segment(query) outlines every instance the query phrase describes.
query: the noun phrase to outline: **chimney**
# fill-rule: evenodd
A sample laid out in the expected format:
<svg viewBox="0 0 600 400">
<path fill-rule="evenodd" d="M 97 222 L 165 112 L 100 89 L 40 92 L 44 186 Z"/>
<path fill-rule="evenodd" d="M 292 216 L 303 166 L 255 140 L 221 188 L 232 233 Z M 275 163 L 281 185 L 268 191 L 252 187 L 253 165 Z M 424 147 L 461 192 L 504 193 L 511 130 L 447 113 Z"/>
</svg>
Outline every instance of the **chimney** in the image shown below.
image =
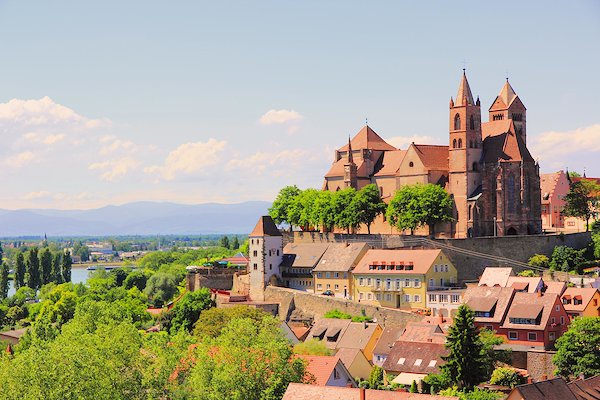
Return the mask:
<svg viewBox="0 0 600 400">
<path fill-rule="evenodd" d="M 365 392 L 366 394 L 365 388 L 361 387 L 360 390 L 360 400 L 365 400 Z"/>
<path fill-rule="evenodd" d="M 440 312 L 438 318 L 439 325 L 442 325 L 444 322 L 444 317 Z"/>
<path fill-rule="evenodd" d="M 545 374 L 541 376 L 540 380 L 542 381 L 546 381 L 547 379 L 547 374 L 546 376 Z"/>
<path fill-rule="evenodd" d="M 542 297 L 542 293 L 541 290 L 539 290 L 535 293 L 537 293 L 537 297 Z"/>
</svg>

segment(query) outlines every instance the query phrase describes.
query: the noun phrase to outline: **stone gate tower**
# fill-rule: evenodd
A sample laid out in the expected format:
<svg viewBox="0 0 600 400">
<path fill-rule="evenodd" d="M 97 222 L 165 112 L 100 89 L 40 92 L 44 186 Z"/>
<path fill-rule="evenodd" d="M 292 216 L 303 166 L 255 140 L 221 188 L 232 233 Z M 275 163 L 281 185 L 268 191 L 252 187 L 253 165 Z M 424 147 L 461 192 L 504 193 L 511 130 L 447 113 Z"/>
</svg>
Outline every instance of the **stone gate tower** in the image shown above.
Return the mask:
<svg viewBox="0 0 600 400">
<path fill-rule="evenodd" d="M 277 280 L 280 276 L 279 266 L 281 265 L 283 257 L 283 237 L 273 220 L 270 216 L 262 216 L 249 236 L 249 262 L 248 269 L 250 285 L 249 295 L 251 300 L 258 301 L 264 301 L 264 292 L 266 285 L 270 284 L 273 280 Z"/>
</svg>

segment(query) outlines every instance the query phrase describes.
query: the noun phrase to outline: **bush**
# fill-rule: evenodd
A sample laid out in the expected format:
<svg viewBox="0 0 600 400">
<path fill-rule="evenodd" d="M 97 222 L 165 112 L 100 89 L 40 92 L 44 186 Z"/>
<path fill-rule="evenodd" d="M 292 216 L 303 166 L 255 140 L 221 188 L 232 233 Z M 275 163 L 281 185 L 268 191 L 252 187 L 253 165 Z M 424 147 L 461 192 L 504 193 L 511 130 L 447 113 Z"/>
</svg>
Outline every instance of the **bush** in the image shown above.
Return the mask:
<svg viewBox="0 0 600 400">
<path fill-rule="evenodd" d="M 173 275 L 164 273 L 157 273 L 148 279 L 145 294 L 151 299 L 152 303 L 155 307 L 161 307 L 171 300 L 178 291 L 176 282 Z"/>
<path fill-rule="evenodd" d="M 344 313 L 340 311 L 337 309 L 333 309 L 324 314 L 324 318 L 339 319 L 352 319 L 352 317 L 350 314 Z"/>
<path fill-rule="evenodd" d="M 293 350 L 295 354 L 306 355 L 310 355 L 327 356 L 331 355 L 331 350 L 327 348 L 325 343 L 322 341 L 314 338 L 310 338 L 304 342 L 301 342 L 295 345 Z"/>
<path fill-rule="evenodd" d="M 512 388 L 520 384 L 524 383 L 524 379 L 518 372 L 513 369 L 504 367 L 499 367 L 494 370 L 490 380 L 490 384 L 497 385 L 506 386 Z"/>
<path fill-rule="evenodd" d="M 570 247 L 566 246 L 556 246 L 553 251 L 552 257 L 549 265 L 552 270 L 556 270 L 561 271 L 568 272 L 572 270 L 576 270 L 580 274 L 581 263 L 586 260 L 584 260 L 583 255 L 584 250 L 576 250 Z"/>
</svg>

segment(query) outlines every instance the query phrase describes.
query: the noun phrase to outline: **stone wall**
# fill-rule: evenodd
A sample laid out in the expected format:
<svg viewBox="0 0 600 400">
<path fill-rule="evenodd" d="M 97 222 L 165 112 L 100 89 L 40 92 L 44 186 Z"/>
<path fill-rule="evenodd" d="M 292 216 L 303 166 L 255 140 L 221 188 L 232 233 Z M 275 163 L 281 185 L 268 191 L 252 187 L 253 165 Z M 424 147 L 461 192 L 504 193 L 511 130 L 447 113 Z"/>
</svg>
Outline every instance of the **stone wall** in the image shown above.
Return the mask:
<svg viewBox="0 0 600 400">
<path fill-rule="evenodd" d="M 556 366 L 552 362 L 552 358 L 556 352 L 554 351 L 532 351 L 527 351 L 527 369 L 531 379 L 535 382 L 547 379 L 550 379 L 555 377 Z"/>
<path fill-rule="evenodd" d="M 406 311 L 357 303 L 352 301 L 309 293 L 299 291 L 291 289 L 268 286 L 265 291 L 265 301 L 279 303 L 279 315 L 281 319 L 287 320 L 293 310 L 300 310 L 302 313 L 312 315 L 315 320 L 322 318 L 325 313 L 331 310 L 336 309 L 352 315 L 362 315 L 363 309 L 367 316 L 371 317 L 383 326 L 393 326 L 404 327 L 408 321 L 418 321 L 422 320 L 422 316 Z"/>
<path fill-rule="evenodd" d="M 233 278 L 235 271 L 232 270 L 221 273 L 204 274 L 200 273 L 188 273 L 186 276 L 186 289 L 189 291 L 194 291 L 200 288 L 205 287 L 212 289 L 225 290 L 230 290 L 233 285 Z"/>
</svg>

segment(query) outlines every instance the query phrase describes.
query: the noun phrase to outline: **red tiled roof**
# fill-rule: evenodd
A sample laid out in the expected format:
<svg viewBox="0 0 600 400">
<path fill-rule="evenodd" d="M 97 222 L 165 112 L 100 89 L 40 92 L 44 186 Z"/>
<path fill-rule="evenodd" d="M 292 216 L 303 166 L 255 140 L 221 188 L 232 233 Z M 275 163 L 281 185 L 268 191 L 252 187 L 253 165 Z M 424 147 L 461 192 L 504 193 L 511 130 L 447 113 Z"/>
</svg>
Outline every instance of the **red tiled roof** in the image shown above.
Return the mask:
<svg viewBox="0 0 600 400">
<path fill-rule="evenodd" d="M 510 121 L 511 127 L 509 131 L 498 135 L 486 137 L 483 142 L 484 154 L 484 162 L 511 161 L 527 161 L 534 162 L 533 158 L 529 152 L 521 136 L 514 133 L 514 126 L 511 119 Z"/>
<path fill-rule="evenodd" d="M 408 342 L 415 342 L 432 343 L 445 344 L 446 337 L 441 327 L 437 325 L 420 322 L 409 322 L 400 338 L 397 340 Z"/>
<path fill-rule="evenodd" d="M 353 272 L 355 274 L 363 274 L 367 273 L 378 274 L 392 274 L 396 275 L 411 274 L 425 274 L 431 267 L 436 259 L 442 252 L 438 249 L 400 249 L 396 250 L 388 249 L 369 249 L 358 263 Z M 388 265 L 393 263 L 397 265 L 404 264 L 404 269 L 382 270 L 370 270 L 369 265 L 381 264 L 384 262 Z M 406 270 L 406 265 L 412 265 L 413 269 Z"/>
<path fill-rule="evenodd" d="M 387 372 L 399 373 L 403 372 L 424 374 L 435 373 L 439 373 L 439 366 L 444 362 L 441 357 L 447 355 L 449 351 L 444 344 L 437 343 L 407 342 L 399 340 L 395 343 L 388 356 L 382 368 Z"/>
<path fill-rule="evenodd" d="M 577 305 L 573 304 L 572 300 L 570 304 L 563 304 L 566 311 L 584 311 L 598 290 L 595 288 L 586 288 L 568 287 L 564 292 L 561 298 L 568 298 L 580 296 L 582 303 Z"/>
<path fill-rule="evenodd" d="M 449 168 L 449 147 L 440 145 L 429 145 L 413 144 L 414 147 L 425 168 L 429 170 L 436 170 L 447 171 Z"/>
<path fill-rule="evenodd" d="M 361 389 L 357 388 L 338 387 L 330 386 L 318 386 L 296 383 L 290 383 L 283 397 L 283 400 L 361 400 Z M 458 397 L 450 396 L 442 396 L 404 392 L 400 392 L 366 389 L 364 393 L 364 399 L 369 400 L 458 400 Z"/>
<path fill-rule="evenodd" d="M 379 150 L 398 150 L 393 146 L 386 142 L 374 131 L 366 124 L 354 137 L 351 141 L 351 145 L 354 150 L 364 149 Z M 348 151 L 348 144 L 339 149 L 339 151 Z"/>
<path fill-rule="evenodd" d="M 577 400 L 577 398 L 571 391 L 565 381 L 561 378 L 555 378 L 553 379 L 519 386 L 515 387 L 511 393 L 516 392 L 520 393 L 520 397 L 515 397 L 525 400 Z"/>
<path fill-rule="evenodd" d="M 310 378 L 314 377 L 315 381 L 314 384 L 320 386 L 325 386 L 332 375 L 334 369 L 339 363 L 341 364 L 339 357 L 335 356 L 320 356 L 300 355 L 299 357 L 307 361 L 306 373 Z"/>
<path fill-rule="evenodd" d="M 249 235 L 249 237 L 264 236 L 282 236 L 282 235 L 275 224 L 273 220 L 270 216 L 263 216 L 259 218 L 259 219 L 256 225 L 253 230 Z"/>
<path fill-rule="evenodd" d="M 572 381 L 567 384 L 569 388 L 577 398 L 579 400 L 585 400 L 600 399 L 600 375 L 599 375 L 583 380 L 579 379 Z"/>
<path fill-rule="evenodd" d="M 548 324 L 548 322 L 558 295 L 550 293 L 543 296 L 539 296 L 535 293 L 517 292 L 514 296 L 506 318 L 501 328 L 508 329 L 519 329 L 544 330 Z M 540 324 L 515 324 L 510 322 L 510 318 L 525 318 L 534 319 L 539 318 Z M 541 317 L 539 316 L 541 312 Z"/>
<path fill-rule="evenodd" d="M 398 150 L 394 151 L 386 151 L 383 156 L 383 160 L 381 169 L 374 176 L 394 176 L 398 170 L 403 159 L 406 153 L 406 150 Z"/>
</svg>

